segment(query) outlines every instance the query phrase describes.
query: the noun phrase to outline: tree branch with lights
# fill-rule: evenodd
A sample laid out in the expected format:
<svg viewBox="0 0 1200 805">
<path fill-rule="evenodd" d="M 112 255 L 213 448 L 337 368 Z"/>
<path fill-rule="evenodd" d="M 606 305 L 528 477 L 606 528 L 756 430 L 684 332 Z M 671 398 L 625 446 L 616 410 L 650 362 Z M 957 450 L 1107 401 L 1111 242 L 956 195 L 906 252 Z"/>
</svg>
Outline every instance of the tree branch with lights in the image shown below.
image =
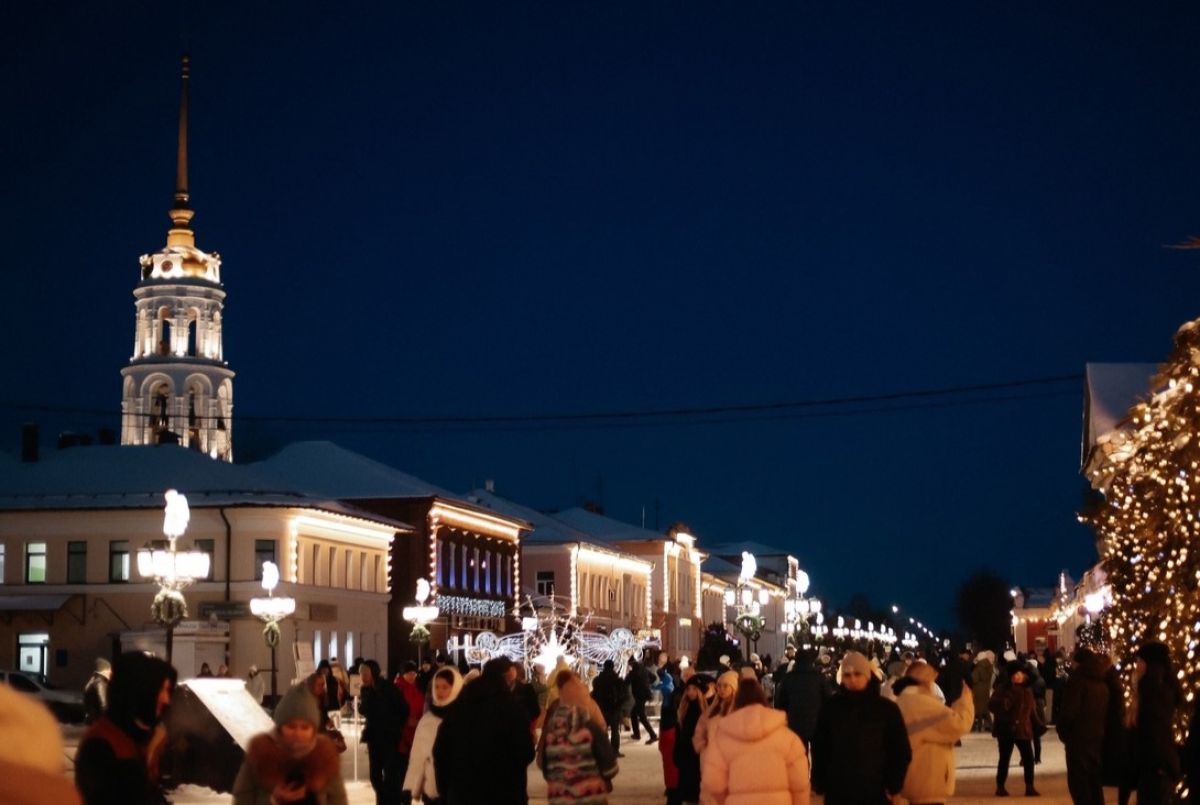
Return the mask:
<svg viewBox="0 0 1200 805">
<path fill-rule="evenodd" d="M 1181 728 L 1200 678 L 1200 662 L 1196 658 L 1197 636 L 1200 632 L 1200 554 L 1192 548 L 1200 532 L 1200 488 L 1194 487 L 1200 463 L 1200 320 L 1184 324 L 1175 335 L 1173 352 L 1154 381 L 1151 397 L 1131 408 L 1122 431 L 1102 445 L 1106 454 L 1103 464 L 1090 470 L 1090 482 L 1103 493 L 1103 500 L 1079 516 L 1097 532 L 1112 594 L 1112 605 L 1104 617 L 1115 659 L 1129 669 L 1135 650 L 1147 640 L 1167 644 L 1187 694 L 1175 721 Z"/>
</svg>

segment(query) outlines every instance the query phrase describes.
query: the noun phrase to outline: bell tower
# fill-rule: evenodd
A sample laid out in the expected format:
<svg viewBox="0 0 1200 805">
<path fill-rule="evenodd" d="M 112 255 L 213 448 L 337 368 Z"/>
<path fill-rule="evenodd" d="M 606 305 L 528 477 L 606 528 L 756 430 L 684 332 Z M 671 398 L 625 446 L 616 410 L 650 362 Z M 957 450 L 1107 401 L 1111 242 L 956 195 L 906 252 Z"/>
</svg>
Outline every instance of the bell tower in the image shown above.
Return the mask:
<svg viewBox="0 0 1200 805">
<path fill-rule="evenodd" d="M 183 57 L 178 136 L 176 186 L 165 248 L 140 258 L 141 278 L 133 292 L 136 318 L 134 346 L 129 365 L 122 369 L 123 383 L 121 444 L 126 445 L 177 443 L 221 460 L 232 461 L 232 382 L 234 375 L 224 359 L 222 334 L 225 292 L 220 280 L 221 257 L 215 252 L 206 253 L 196 248 L 188 188 L 187 149 L 190 58 Z"/>
</svg>

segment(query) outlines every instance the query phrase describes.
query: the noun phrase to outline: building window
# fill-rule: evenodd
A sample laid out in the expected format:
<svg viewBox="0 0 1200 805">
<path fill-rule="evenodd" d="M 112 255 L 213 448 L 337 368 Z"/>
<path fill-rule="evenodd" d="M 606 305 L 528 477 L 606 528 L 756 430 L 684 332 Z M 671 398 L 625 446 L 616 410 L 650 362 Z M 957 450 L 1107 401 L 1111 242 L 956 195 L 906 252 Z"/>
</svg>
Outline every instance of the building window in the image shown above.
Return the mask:
<svg viewBox="0 0 1200 805">
<path fill-rule="evenodd" d="M 322 659 L 322 653 L 323 647 L 321 630 L 315 630 L 313 641 L 313 660 L 314 664 L 319 664 Z"/>
<path fill-rule="evenodd" d="M 262 567 L 264 562 L 276 562 L 276 541 L 268 539 L 255 539 L 255 580 L 263 580 Z"/>
<path fill-rule="evenodd" d="M 74 584 L 86 583 L 87 547 L 86 541 L 69 541 L 68 546 L 67 582 Z"/>
<path fill-rule="evenodd" d="M 109 582 L 114 583 L 128 582 L 130 578 L 130 541 L 110 541 L 109 561 Z"/>
<path fill-rule="evenodd" d="M 6 547 L 4 544 L 0 544 L 0 584 L 3 584 L 5 579 L 5 559 Z"/>
<path fill-rule="evenodd" d="M 208 574 L 201 580 L 212 580 L 215 561 L 215 539 L 196 539 L 192 541 L 196 550 L 205 554 L 209 557 L 209 563 Z"/>
<path fill-rule="evenodd" d="M 46 542 L 31 542 L 26 544 L 25 581 L 30 584 L 45 583 L 46 579 Z"/>
<path fill-rule="evenodd" d="M 537 571 L 536 576 L 536 587 L 538 596 L 553 596 L 555 593 L 555 575 L 553 571 Z"/>
</svg>

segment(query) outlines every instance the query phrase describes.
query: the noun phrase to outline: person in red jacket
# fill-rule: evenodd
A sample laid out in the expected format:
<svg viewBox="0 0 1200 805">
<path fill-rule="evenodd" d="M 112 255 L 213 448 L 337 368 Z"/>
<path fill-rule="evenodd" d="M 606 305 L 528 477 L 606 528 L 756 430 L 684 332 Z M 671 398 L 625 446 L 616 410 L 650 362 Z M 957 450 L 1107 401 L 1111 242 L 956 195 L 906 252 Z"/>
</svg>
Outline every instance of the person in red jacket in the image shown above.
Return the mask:
<svg viewBox="0 0 1200 805">
<path fill-rule="evenodd" d="M 679 771 L 674 759 L 674 753 L 678 729 L 677 706 L 670 706 L 662 709 L 659 727 L 659 751 L 662 756 L 664 787 L 666 791 L 668 805 L 675 805 L 683 802 L 678 793 L 679 777 Z"/>
<path fill-rule="evenodd" d="M 401 693 L 408 707 L 408 714 L 400 740 L 398 750 L 400 757 L 399 777 L 402 780 L 406 774 L 417 726 L 424 712 L 425 697 L 416 683 L 418 669 L 415 662 L 407 661 L 404 665 L 403 673 L 396 677 L 395 684 Z"/>
</svg>

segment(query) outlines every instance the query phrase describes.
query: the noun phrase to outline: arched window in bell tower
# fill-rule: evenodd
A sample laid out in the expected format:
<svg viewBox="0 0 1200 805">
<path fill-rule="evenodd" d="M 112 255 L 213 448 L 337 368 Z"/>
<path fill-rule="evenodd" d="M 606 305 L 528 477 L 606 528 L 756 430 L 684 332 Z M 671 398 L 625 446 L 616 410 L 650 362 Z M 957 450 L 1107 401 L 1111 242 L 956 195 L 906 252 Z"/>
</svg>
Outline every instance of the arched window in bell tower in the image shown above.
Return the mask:
<svg viewBox="0 0 1200 805">
<path fill-rule="evenodd" d="M 150 418 L 152 437 L 152 443 L 157 444 L 169 442 L 170 426 L 170 404 L 171 390 L 168 384 L 161 383 L 155 386 L 151 394 Z"/>
<path fill-rule="evenodd" d="M 194 450 L 202 450 L 201 430 L 203 426 L 204 414 L 202 408 L 204 400 L 200 390 L 195 384 L 189 388 L 188 401 L 188 447 Z"/>
<path fill-rule="evenodd" d="M 198 327 L 199 311 L 195 308 L 190 308 L 187 314 L 187 336 L 186 355 L 193 357 L 198 356 Z"/>
<path fill-rule="evenodd" d="M 159 342 L 157 348 L 158 355 L 163 356 L 171 355 L 171 341 L 172 331 L 170 313 L 170 309 L 166 306 L 159 308 L 158 317 Z"/>
</svg>

